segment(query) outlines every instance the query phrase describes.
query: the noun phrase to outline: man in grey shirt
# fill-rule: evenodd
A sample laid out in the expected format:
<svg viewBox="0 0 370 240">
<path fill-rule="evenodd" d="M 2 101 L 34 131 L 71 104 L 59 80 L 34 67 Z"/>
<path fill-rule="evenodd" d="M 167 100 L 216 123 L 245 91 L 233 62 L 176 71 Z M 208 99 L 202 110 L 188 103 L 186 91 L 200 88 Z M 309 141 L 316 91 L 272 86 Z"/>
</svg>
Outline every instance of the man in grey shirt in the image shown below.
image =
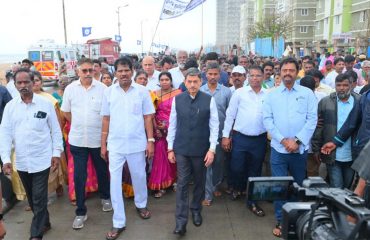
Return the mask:
<svg viewBox="0 0 370 240">
<path fill-rule="evenodd" d="M 205 206 L 210 206 L 213 200 L 213 194 L 220 197 L 221 193 L 217 188 L 222 181 L 223 177 L 223 164 L 225 157 L 225 153 L 221 146 L 220 142 L 222 137 L 222 131 L 224 127 L 224 123 L 226 116 L 226 110 L 229 104 L 230 99 L 232 94 L 230 89 L 218 83 L 220 76 L 220 67 L 218 63 L 211 62 L 206 67 L 206 73 L 207 83 L 200 88 L 201 91 L 206 93 L 212 96 L 216 103 L 218 112 L 219 122 L 219 130 L 218 141 L 219 143 L 216 147 L 215 161 L 213 163 L 207 170 L 206 185 L 205 200 L 201 203 Z"/>
</svg>

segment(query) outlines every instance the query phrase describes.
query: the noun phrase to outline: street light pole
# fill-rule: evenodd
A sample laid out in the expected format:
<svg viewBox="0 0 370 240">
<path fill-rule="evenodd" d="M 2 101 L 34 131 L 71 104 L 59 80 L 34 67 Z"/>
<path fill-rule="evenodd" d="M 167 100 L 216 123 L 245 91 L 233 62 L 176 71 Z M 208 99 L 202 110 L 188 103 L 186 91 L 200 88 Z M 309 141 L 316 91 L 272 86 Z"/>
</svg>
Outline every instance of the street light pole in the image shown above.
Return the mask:
<svg viewBox="0 0 370 240">
<path fill-rule="evenodd" d="M 120 36 L 122 40 L 120 28 L 121 27 L 120 16 L 120 8 L 123 8 L 129 6 L 129 4 L 125 4 L 125 5 L 117 7 L 118 24 L 118 36 Z M 121 41 L 119 44 L 120 46 Z"/>
<path fill-rule="evenodd" d="M 64 35 L 65 45 L 67 45 L 67 35 L 66 24 L 65 11 L 65 7 L 64 0 L 62 0 L 63 17 L 64 29 Z"/>
</svg>

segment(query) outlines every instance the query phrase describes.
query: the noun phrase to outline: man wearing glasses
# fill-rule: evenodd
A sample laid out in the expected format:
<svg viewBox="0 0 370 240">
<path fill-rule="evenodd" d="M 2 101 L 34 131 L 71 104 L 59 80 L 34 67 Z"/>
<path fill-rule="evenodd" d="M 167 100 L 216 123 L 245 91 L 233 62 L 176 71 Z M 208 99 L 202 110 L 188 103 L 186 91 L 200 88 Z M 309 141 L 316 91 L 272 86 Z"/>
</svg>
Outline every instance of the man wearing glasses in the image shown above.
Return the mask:
<svg viewBox="0 0 370 240">
<path fill-rule="evenodd" d="M 79 80 L 72 83 L 64 90 L 63 103 L 61 109 L 67 120 L 71 122 L 71 129 L 69 135 L 70 148 L 74 159 L 74 176 L 76 200 L 77 207 L 76 212 L 76 216 L 73 223 L 73 229 L 80 229 L 84 227 L 84 223 L 87 219 L 87 209 L 85 203 L 85 189 L 87 174 L 87 167 L 88 155 L 90 154 L 96 171 L 98 182 L 99 190 L 102 206 L 102 210 L 106 212 L 112 210 L 110 198 L 110 188 L 107 163 L 100 157 L 101 141 L 102 117 L 100 114 L 103 96 L 106 86 L 102 83 L 93 79 L 93 63 L 91 59 L 83 58 L 78 63 L 78 72 Z"/>
</svg>

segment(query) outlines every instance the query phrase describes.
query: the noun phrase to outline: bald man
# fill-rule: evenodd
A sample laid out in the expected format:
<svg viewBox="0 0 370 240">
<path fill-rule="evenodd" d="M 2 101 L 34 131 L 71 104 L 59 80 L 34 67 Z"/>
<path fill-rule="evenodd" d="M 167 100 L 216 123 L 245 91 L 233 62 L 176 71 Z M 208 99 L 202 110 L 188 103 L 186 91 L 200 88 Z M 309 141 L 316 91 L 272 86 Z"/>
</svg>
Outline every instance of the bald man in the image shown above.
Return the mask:
<svg viewBox="0 0 370 240">
<path fill-rule="evenodd" d="M 147 89 L 153 91 L 160 89 L 159 84 L 159 71 L 155 70 L 155 59 L 151 56 L 147 56 L 143 58 L 142 63 L 142 67 L 144 71 L 148 74 L 148 82 L 146 86 Z"/>
</svg>

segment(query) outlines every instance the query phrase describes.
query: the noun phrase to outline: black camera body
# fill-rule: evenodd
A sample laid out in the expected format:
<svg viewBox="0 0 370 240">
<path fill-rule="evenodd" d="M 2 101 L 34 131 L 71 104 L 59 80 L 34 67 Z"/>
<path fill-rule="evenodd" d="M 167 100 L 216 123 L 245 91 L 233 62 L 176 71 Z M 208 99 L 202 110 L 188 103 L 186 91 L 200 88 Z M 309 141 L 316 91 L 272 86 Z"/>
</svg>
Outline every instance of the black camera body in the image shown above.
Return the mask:
<svg viewBox="0 0 370 240">
<path fill-rule="evenodd" d="M 288 192 L 286 199 L 252 199 L 255 200 L 290 200 L 295 199 L 296 201 L 287 203 L 283 205 L 283 211 L 282 234 L 283 239 L 304 239 L 323 240 L 340 239 L 344 240 L 365 239 L 370 239 L 370 210 L 366 208 L 364 200 L 348 190 L 336 188 L 330 188 L 322 178 L 318 177 L 311 177 L 303 181 L 302 187 L 295 183 L 291 184 L 292 180 L 290 177 L 284 177 L 289 184 L 284 184 L 284 191 Z M 270 183 L 266 185 L 265 189 L 262 188 L 262 182 L 267 182 L 266 178 L 250 178 L 248 182 L 248 193 L 252 193 L 256 196 L 266 196 L 258 192 L 269 192 L 272 184 L 271 182 L 275 182 L 282 186 L 282 177 L 278 177 L 276 181 L 274 177 L 270 177 Z M 348 216 L 351 216 L 351 222 Z M 260 187 L 255 189 L 254 186 Z M 278 195 L 275 196 L 282 196 L 282 194 Z"/>
</svg>

